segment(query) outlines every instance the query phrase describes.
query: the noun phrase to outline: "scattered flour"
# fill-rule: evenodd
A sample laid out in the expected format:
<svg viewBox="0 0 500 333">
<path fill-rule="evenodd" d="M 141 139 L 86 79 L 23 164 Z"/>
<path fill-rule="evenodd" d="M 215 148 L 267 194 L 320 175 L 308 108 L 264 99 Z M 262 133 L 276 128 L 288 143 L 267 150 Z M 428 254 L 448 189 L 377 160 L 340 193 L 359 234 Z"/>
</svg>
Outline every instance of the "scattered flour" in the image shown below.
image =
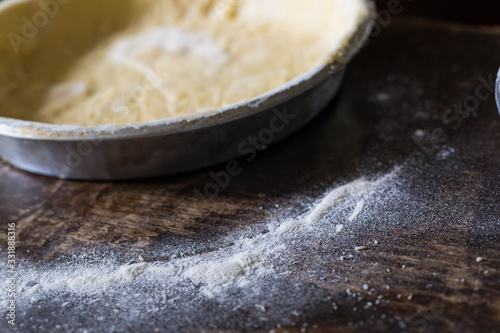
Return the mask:
<svg viewBox="0 0 500 333">
<path fill-rule="evenodd" d="M 57 107 L 63 107 L 70 103 L 74 98 L 79 97 L 84 97 L 88 91 L 89 87 L 87 83 L 82 81 L 75 81 L 73 82 L 64 82 L 56 85 L 51 88 L 48 93 L 50 99 L 57 101 Z"/>
<path fill-rule="evenodd" d="M 150 70 L 140 58 L 144 51 L 150 51 L 156 49 L 160 49 L 168 53 L 201 58 L 207 61 L 211 61 L 214 65 L 223 63 L 229 60 L 229 56 L 218 44 L 212 37 L 198 32 L 187 31 L 176 27 L 162 26 L 128 37 L 119 40 L 113 44 L 110 53 L 108 57 L 110 61 L 125 64 L 143 73 L 146 77 L 150 77 L 155 72 Z"/>
<path fill-rule="evenodd" d="M 366 201 L 363 200 L 359 201 L 354 210 L 352 214 L 349 218 L 348 220 L 351 222 L 352 222 L 358 218 L 358 217 L 363 211 L 365 207 L 365 202 Z"/>
<path fill-rule="evenodd" d="M 57 294 L 68 293 L 78 302 L 84 302 L 87 296 L 107 294 L 132 286 L 140 286 L 159 294 L 163 288 L 171 290 L 173 294 L 189 285 L 190 293 L 198 297 L 215 298 L 233 288 L 243 288 L 256 284 L 261 277 L 277 276 L 276 261 L 288 255 L 289 245 L 302 237 L 306 238 L 318 234 L 328 238 L 335 237 L 354 221 L 361 218 L 365 209 L 376 202 L 378 188 L 393 180 L 397 173 L 398 169 L 376 180 L 359 179 L 335 188 L 327 193 L 301 215 L 269 222 L 266 231 L 252 236 L 233 235 L 234 238 L 230 245 L 211 252 L 173 259 L 167 262 L 145 262 L 141 257 L 138 263 L 123 265 L 107 262 L 89 264 L 67 263 L 44 268 L 19 265 L 18 287 L 19 291 L 17 302 L 20 309 L 29 307 L 37 301 L 51 299 Z M 4 307 L 7 301 L 6 295 L 2 294 L 0 300 Z M 6 290 L 6 282 L 3 278 L 0 287 Z M 129 292 L 123 291 L 124 296 Z M 280 268 L 286 271 L 287 267 Z"/>
<path fill-rule="evenodd" d="M 331 191 L 313 207 L 309 213 L 305 217 L 294 218 L 279 225 L 275 230 L 279 234 L 281 234 L 296 231 L 305 227 L 311 226 L 321 220 L 326 214 L 346 200 L 353 197 L 367 193 L 375 188 L 377 185 L 377 181 L 368 181 L 363 178 L 337 188 Z M 357 212 L 358 216 L 361 212 Z"/>
<path fill-rule="evenodd" d="M 439 151 L 438 151 L 436 155 L 437 159 L 441 160 L 445 160 L 451 156 L 456 152 L 454 148 L 450 147 L 444 147 Z"/>
</svg>

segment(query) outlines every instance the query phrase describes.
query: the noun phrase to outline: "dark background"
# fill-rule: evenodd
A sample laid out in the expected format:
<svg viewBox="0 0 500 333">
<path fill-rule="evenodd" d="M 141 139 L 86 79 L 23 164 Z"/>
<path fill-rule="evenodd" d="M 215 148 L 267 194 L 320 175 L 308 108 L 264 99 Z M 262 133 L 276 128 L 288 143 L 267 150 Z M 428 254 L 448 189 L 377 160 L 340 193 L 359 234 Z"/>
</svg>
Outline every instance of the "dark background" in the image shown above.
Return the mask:
<svg viewBox="0 0 500 333">
<path fill-rule="evenodd" d="M 479 24 L 496 25 L 500 24 L 500 0 L 412 0 L 399 0 L 404 9 L 401 15 L 410 15 L 427 17 L 437 19 L 449 20 L 454 21 L 471 24 Z M 378 9 L 381 10 L 388 8 L 387 4 L 392 0 L 377 0 Z"/>
</svg>

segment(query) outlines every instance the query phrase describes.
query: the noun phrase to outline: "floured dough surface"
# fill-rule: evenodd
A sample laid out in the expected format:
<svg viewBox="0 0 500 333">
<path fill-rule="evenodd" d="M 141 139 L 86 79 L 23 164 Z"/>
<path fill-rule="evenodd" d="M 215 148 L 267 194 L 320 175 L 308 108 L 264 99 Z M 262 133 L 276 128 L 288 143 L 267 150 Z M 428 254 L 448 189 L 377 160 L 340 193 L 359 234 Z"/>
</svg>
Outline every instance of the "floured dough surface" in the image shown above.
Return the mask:
<svg viewBox="0 0 500 333">
<path fill-rule="evenodd" d="M 58 1 L 54 0 L 50 8 L 42 8 L 38 1 L 8 1 L 0 10 L 0 116 L 48 123 L 90 126 L 106 124 L 127 124 L 202 113 L 252 98 L 276 88 L 318 65 L 333 48 L 343 41 L 346 35 L 355 29 L 359 18 L 366 10 L 364 1 L 360 0 L 88 0 Z"/>
</svg>

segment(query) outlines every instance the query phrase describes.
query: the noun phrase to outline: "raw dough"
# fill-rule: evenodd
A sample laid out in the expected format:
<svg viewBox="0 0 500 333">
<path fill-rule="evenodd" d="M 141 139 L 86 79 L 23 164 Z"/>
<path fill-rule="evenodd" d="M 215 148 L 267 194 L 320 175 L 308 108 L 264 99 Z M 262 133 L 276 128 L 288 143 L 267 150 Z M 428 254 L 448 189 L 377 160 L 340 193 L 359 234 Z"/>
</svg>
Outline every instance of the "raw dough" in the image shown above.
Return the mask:
<svg viewBox="0 0 500 333">
<path fill-rule="evenodd" d="M 12 0 L 0 5 L 0 116 L 48 123 L 90 126 L 105 124 L 127 124 L 195 114 L 217 109 L 223 106 L 250 99 L 275 88 L 316 66 L 355 29 L 360 15 L 365 15 L 366 6 L 363 0 L 73 0 L 18 1 Z"/>
</svg>

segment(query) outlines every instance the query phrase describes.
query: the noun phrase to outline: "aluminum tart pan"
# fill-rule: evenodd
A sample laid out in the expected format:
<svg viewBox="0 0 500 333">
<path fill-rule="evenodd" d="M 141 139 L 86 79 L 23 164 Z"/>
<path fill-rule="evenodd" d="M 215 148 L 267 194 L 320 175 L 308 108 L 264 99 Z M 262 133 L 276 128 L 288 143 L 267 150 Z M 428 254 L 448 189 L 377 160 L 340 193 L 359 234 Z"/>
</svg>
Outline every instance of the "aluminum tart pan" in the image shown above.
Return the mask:
<svg viewBox="0 0 500 333">
<path fill-rule="evenodd" d="M 109 125 L 90 127 L 47 124 L 0 117 L 0 156 L 3 160 L 20 169 L 37 174 L 65 179 L 107 181 L 153 177 L 184 172 L 202 168 L 245 156 L 253 149 L 262 149 L 285 138 L 312 120 L 335 96 L 341 84 L 346 67 L 352 58 L 364 44 L 372 28 L 375 10 L 374 4 L 367 0 L 366 4 L 370 9 L 369 14 L 359 18 L 357 29 L 346 36 L 342 44 L 331 52 L 329 60 L 289 82 L 256 98 L 227 106 L 212 112 L 181 118 L 174 118 L 123 126 Z M 252 149 L 252 138 L 258 138 L 259 146 Z"/>
</svg>

